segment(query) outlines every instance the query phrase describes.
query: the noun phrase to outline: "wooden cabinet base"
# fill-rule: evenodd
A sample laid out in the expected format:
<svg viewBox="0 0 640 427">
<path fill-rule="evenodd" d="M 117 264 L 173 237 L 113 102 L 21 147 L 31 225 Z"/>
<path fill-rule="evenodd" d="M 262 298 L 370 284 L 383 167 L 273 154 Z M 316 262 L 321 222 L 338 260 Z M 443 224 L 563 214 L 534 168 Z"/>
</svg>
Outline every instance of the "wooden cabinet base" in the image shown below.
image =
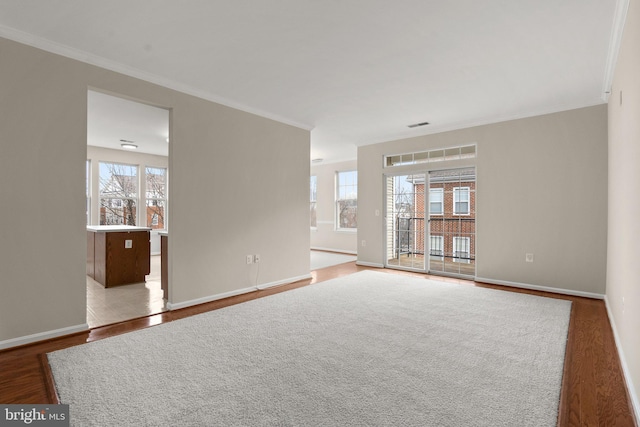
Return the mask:
<svg viewBox="0 0 640 427">
<path fill-rule="evenodd" d="M 150 272 L 150 231 L 143 230 L 141 231 L 122 231 L 104 232 L 86 231 L 94 236 L 88 236 L 87 241 L 89 246 L 93 241 L 93 252 L 88 246 L 87 253 L 87 274 L 106 288 L 121 285 L 144 282 L 146 277 Z M 92 252 L 93 260 L 89 259 Z"/>
</svg>

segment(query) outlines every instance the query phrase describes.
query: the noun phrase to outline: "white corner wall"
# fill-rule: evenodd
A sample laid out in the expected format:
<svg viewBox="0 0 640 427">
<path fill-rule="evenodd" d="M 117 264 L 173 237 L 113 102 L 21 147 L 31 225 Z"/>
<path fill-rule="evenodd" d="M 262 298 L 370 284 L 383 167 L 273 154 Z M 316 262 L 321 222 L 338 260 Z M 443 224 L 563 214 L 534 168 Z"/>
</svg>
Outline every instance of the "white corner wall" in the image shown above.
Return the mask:
<svg viewBox="0 0 640 427">
<path fill-rule="evenodd" d="M 603 105 L 424 136 L 358 147 L 359 198 L 359 218 L 358 241 L 367 239 L 367 246 L 358 248 L 358 262 L 375 265 L 384 264 L 383 235 L 383 215 L 375 216 L 375 210 L 383 211 L 383 156 L 477 143 L 477 159 L 437 163 L 430 166 L 439 169 L 475 165 L 477 176 L 477 251 L 477 277 L 492 282 L 553 289 L 583 295 L 602 296 L 605 292 L 607 212 L 607 107 Z M 396 167 L 391 172 L 415 172 L 427 169 L 425 165 Z M 525 253 L 534 253 L 535 263 L 525 263 Z"/>
<path fill-rule="evenodd" d="M 0 38 L 0 145 L 0 198 L 8 204 L 0 212 L 0 348 L 86 328 L 85 259 L 86 255 L 85 202 L 85 164 L 87 153 L 87 90 L 92 88 L 169 109 L 172 123 L 169 166 L 170 256 L 170 302 L 183 304 L 261 285 L 285 282 L 309 275 L 309 224 L 308 219 L 309 131 L 283 124 L 5 39 Z M 262 261 L 259 267 L 245 265 L 245 254 L 261 254 Z"/>
<path fill-rule="evenodd" d="M 311 175 L 317 176 L 317 227 L 310 230 L 310 236 L 311 248 L 315 249 L 357 254 L 357 233 L 349 231 L 336 231 L 336 210 L 335 206 L 336 184 L 336 173 L 346 171 L 357 170 L 357 160 L 347 161 L 311 166 Z"/>
<path fill-rule="evenodd" d="M 640 1 L 630 0 L 609 102 L 609 187 L 607 277 L 606 302 L 622 363 L 626 381 L 631 395 L 637 419 L 640 418 L 640 274 L 640 197 L 640 104 Z"/>
</svg>

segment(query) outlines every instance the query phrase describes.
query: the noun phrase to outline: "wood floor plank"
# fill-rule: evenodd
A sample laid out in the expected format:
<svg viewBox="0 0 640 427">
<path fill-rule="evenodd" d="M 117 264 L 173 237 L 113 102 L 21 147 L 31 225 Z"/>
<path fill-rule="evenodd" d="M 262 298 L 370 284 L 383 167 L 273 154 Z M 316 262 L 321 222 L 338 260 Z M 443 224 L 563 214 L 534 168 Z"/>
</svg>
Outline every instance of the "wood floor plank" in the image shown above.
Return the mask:
<svg viewBox="0 0 640 427">
<path fill-rule="evenodd" d="M 397 274 L 448 281 L 456 283 L 569 300 L 573 302 L 567 346 L 557 426 L 614 426 L 631 427 L 635 425 L 613 336 L 603 301 L 473 282 L 466 280 L 430 276 L 420 273 L 386 269 L 373 269 L 390 274 Z M 46 370 L 41 359 L 49 352 L 137 330 L 254 299 L 374 268 L 357 266 L 355 261 L 312 272 L 312 279 L 241 295 L 187 308 L 158 314 L 92 329 L 88 331 L 16 348 L 0 351 L 0 404 L 18 403 L 26 404 L 55 403 L 55 397 L 48 382 Z"/>
<path fill-rule="evenodd" d="M 579 348 L 582 358 L 579 373 L 581 380 L 580 388 L 581 396 L 581 421 L 582 425 L 601 425 L 599 422 L 597 384 L 597 356 L 603 352 L 596 350 L 603 346 L 599 337 L 599 332 L 595 326 L 595 322 L 594 318 L 595 314 L 593 305 L 583 307 L 581 313 L 585 311 L 584 318 L 580 319 L 579 323 L 583 332 L 581 335 L 582 341 Z M 594 410 L 586 410 L 592 408 Z"/>
<path fill-rule="evenodd" d="M 571 368 L 574 358 L 573 352 L 575 347 L 576 339 L 575 314 L 575 304 L 572 304 L 570 321 L 565 356 L 561 394 L 560 398 L 558 416 L 558 425 L 570 425 L 572 421 L 575 422 L 579 419 L 579 415 L 567 409 L 577 404 L 579 400 L 579 395 L 573 391 L 576 390 L 576 376 L 572 375 Z M 563 410 L 564 407 L 568 410 Z"/>
</svg>

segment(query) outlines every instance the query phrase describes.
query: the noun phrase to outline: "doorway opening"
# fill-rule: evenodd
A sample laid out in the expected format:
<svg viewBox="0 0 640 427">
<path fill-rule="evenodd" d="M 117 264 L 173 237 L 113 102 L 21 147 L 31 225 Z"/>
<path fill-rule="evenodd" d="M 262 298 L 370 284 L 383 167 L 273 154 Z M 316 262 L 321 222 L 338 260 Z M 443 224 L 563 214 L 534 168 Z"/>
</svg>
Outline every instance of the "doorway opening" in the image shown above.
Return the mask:
<svg viewBox="0 0 640 427">
<path fill-rule="evenodd" d="M 118 280 L 117 286 L 107 285 L 107 266 L 98 276 L 95 243 L 93 250 L 89 247 L 89 230 L 87 257 L 87 323 L 91 328 L 166 311 L 166 293 L 161 287 L 160 233 L 168 230 L 168 151 L 170 118 L 169 110 L 89 89 L 87 96 L 87 175 L 86 184 L 87 194 L 86 213 L 88 229 L 104 231 L 107 227 L 138 227 L 145 231 L 143 255 L 139 255 L 139 243 L 134 239 L 133 248 L 126 246 L 128 239 L 123 246 L 126 258 L 119 263 L 124 266 L 135 264 L 136 279 Z M 114 274 L 128 276 L 120 270 Z M 130 259 L 135 251 L 135 260 Z M 95 257 L 90 261 L 91 252 Z M 110 249 L 102 249 L 108 254 Z"/>
<path fill-rule="evenodd" d="M 386 176 L 385 221 L 386 252 L 385 267 L 425 272 L 436 274 L 469 277 L 475 276 L 476 219 L 476 176 L 474 167 L 468 167 L 400 175 Z"/>
</svg>

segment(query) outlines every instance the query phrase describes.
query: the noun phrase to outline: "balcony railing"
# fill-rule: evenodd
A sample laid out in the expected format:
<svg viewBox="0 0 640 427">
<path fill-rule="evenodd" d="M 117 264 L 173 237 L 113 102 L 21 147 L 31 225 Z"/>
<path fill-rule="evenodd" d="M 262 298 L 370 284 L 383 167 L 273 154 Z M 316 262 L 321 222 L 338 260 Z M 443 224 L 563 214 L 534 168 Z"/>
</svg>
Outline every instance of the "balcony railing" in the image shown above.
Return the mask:
<svg viewBox="0 0 640 427">
<path fill-rule="evenodd" d="M 429 249 L 431 269 L 437 271 L 455 272 L 463 274 L 474 274 L 475 255 L 473 249 L 475 245 L 475 218 L 447 218 L 435 217 L 430 222 L 430 236 L 443 236 L 442 243 L 444 247 L 435 247 Z M 425 252 L 425 218 L 419 217 L 396 217 L 394 244 L 394 257 L 399 261 L 394 264 L 402 265 L 401 259 L 403 255 L 414 259 L 411 266 L 415 266 L 415 258 L 424 258 Z M 455 250 L 453 246 L 453 237 L 469 237 L 469 244 L 468 251 Z M 455 222 L 466 225 L 456 227 L 460 230 L 464 229 L 464 233 L 460 231 L 453 232 L 445 230 L 452 228 L 446 225 L 451 222 Z"/>
</svg>

